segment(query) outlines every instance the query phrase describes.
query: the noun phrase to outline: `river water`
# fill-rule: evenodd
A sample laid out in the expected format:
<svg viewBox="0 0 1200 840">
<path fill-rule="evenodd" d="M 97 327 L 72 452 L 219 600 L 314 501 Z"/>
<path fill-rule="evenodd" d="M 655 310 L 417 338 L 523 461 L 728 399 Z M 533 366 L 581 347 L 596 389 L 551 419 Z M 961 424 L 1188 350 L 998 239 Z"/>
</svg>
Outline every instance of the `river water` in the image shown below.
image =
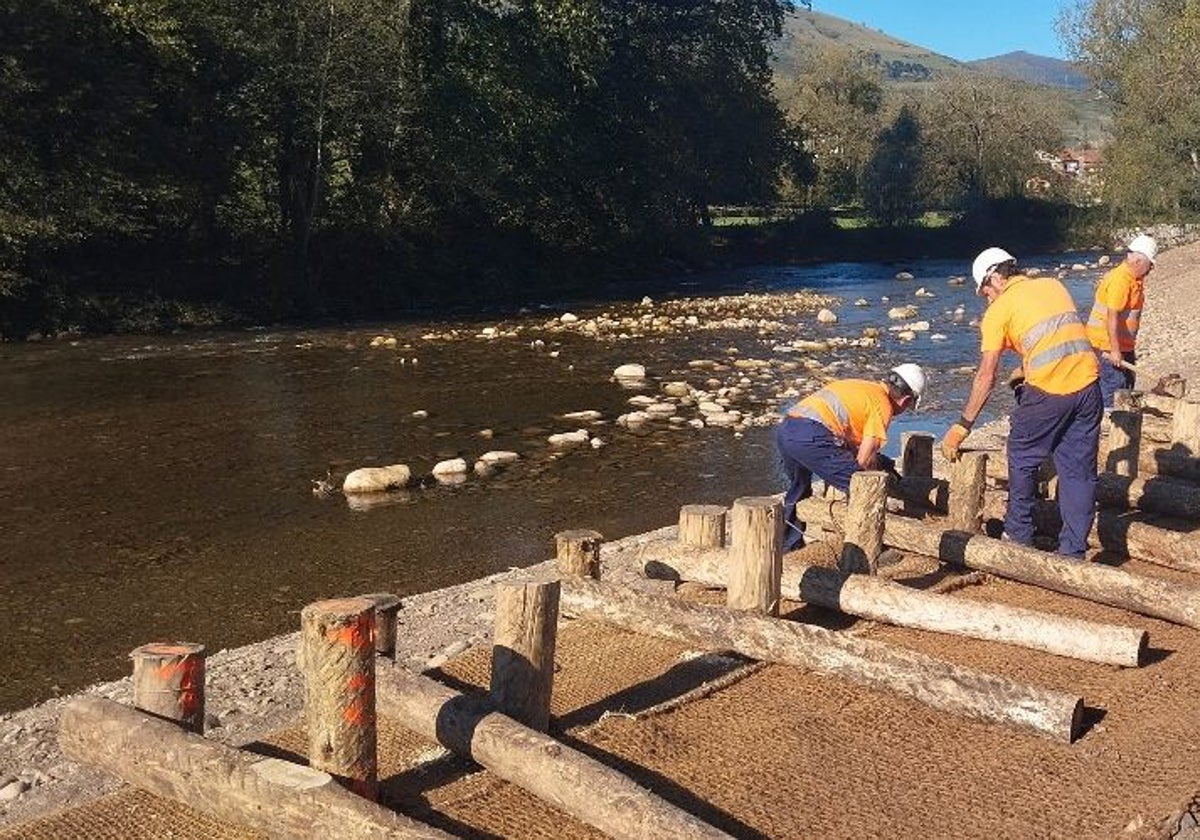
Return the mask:
<svg viewBox="0 0 1200 840">
<path fill-rule="evenodd" d="M 567 309 L 585 320 L 601 311 L 656 311 L 634 300 L 562 304 L 502 318 L 518 337 L 473 338 L 482 328 L 502 322 L 496 314 L 465 322 L 390 323 L 319 329 L 264 328 L 158 337 L 114 337 L 0 346 L 0 598 L 6 631 L 0 645 L 0 712 L 126 673 L 130 649 L 157 638 L 198 641 L 214 651 L 297 628 L 299 609 L 312 600 L 367 591 L 422 592 L 550 557 L 558 529 L 588 527 L 614 538 L 674 522 L 679 506 L 780 491 L 783 485 L 770 427 L 671 429 L 664 422 L 634 431 L 612 424 L 633 394 L 610 379 L 616 365 L 636 361 L 649 369 L 648 394 L 664 381 L 684 380 L 699 386 L 714 373 L 688 366 L 689 360 L 771 359 L 780 340 L 859 335 L 864 325 L 887 326 L 886 308 L 913 302 L 932 328 L 907 344 L 886 333 L 881 347 L 798 354 L 821 362 L 821 370 L 794 373 L 803 391 L 822 369 L 871 377 L 902 358 L 926 365 L 933 390 L 922 413 L 896 421 L 887 450 L 893 454 L 904 429 L 942 431 L 959 411 L 977 355 L 974 319 L 983 307 L 966 287 L 946 283 L 969 268 L 960 262 L 920 261 L 904 265 L 917 280 L 895 281 L 896 265 L 856 263 L 766 267 L 684 278 L 653 290 L 656 307 L 674 298 L 814 289 L 840 298 L 838 325 L 819 326 L 811 313 L 779 312 L 790 334 L 766 338 L 748 329 L 686 330 L 671 335 L 603 341 L 543 328 Z M 352 505 L 340 494 L 314 496 L 311 481 L 360 466 L 403 462 L 422 474 L 444 457 L 474 458 L 488 449 L 517 450 L 523 460 L 496 476 L 390 494 L 370 506 Z M 608 445 L 556 453 L 546 445 L 547 434 L 578 428 L 557 415 L 587 409 L 602 411 L 606 421 L 588 428 Z M 1071 275 L 1077 303 L 1089 304 L 1091 272 Z M 396 336 L 397 350 L 369 349 L 373 335 Z M 769 393 L 759 398 L 761 412 L 775 412 L 782 401 Z M 421 337 L 456 329 L 463 338 L 453 342 Z M 792 374 L 771 369 L 777 393 Z M 1062 257 L 1030 262 L 1053 269 Z M 967 314 L 957 322 L 950 313 L 960 304 Z M 1005 409 L 1002 393 L 988 411 Z M 921 285 L 937 297 L 914 297 Z M 861 296 L 872 306 L 851 306 Z"/>
</svg>

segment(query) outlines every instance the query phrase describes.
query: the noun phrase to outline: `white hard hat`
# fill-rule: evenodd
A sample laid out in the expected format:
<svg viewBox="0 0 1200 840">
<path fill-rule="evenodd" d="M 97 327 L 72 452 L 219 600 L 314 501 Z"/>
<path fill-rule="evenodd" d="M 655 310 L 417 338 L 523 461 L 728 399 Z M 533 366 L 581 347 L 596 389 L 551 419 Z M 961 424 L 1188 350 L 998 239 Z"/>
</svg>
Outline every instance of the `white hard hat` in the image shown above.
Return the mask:
<svg viewBox="0 0 1200 840">
<path fill-rule="evenodd" d="M 975 259 L 972 265 L 972 274 L 978 294 L 985 280 L 993 268 L 1003 263 L 1016 259 L 1004 249 L 992 246 L 982 251 Z"/>
<path fill-rule="evenodd" d="M 903 363 L 891 369 L 891 373 L 900 379 L 912 393 L 915 399 L 914 408 L 919 406 L 926 388 L 926 377 L 921 367 L 914 363 Z"/>
<path fill-rule="evenodd" d="M 1155 240 L 1150 236 L 1146 234 L 1139 234 L 1129 243 L 1127 251 L 1145 256 L 1150 261 L 1151 265 L 1155 265 L 1158 247 Z"/>
</svg>

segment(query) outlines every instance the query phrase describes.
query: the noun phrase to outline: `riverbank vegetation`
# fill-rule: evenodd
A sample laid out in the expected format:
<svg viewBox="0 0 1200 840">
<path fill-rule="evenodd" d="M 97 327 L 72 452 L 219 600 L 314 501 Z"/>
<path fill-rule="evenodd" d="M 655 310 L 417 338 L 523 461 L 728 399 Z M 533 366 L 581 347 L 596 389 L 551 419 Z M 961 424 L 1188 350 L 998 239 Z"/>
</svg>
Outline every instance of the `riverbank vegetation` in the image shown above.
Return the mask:
<svg viewBox="0 0 1200 840">
<path fill-rule="evenodd" d="M 1065 194 L 1025 195 L 1036 150 L 1060 142 L 1046 91 L 973 73 L 956 74 L 922 95 L 884 95 L 878 67 L 854 52 L 814 49 L 785 80 L 771 60 L 791 5 L 783 0 L 698 0 L 687 2 L 608 0 L 300 0 L 247 5 L 224 0 L 164 4 L 155 0 L 9 0 L 0 4 L 0 105 L 0 336 L 63 330 L 135 330 L 235 320 L 378 316 L 432 307 L 524 302 L 539 294 L 571 294 L 607 281 L 752 260 L 957 254 L 1002 223 L 1024 247 L 1062 247 L 1096 216 Z M 767 224 L 717 225 L 711 207 L 737 204 L 771 208 Z"/>
</svg>

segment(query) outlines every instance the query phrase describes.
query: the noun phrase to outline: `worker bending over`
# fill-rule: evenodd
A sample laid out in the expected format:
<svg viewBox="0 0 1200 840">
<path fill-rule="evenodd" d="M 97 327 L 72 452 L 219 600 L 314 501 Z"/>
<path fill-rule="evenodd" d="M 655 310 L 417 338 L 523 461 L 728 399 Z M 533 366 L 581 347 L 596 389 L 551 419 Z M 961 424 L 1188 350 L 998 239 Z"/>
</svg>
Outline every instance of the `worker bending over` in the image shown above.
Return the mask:
<svg viewBox="0 0 1200 840">
<path fill-rule="evenodd" d="M 942 453 L 950 460 L 957 460 L 961 445 L 994 388 L 1001 353 L 1008 348 L 1021 354 L 1025 386 L 1016 389 L 1018 404 L 1011 414 L 1008 444 L 1009 497 L 1004 526 L 1005 538 L 1024 545 L 1033 544 L 1036 474 L 1043 459 L 1052 454 L 1058 475 L 1058 503 L 1062 520 L 1058 550 L 1063 555 L 1083 559 L 1094 516 L 1097 456 L 1102 407 L 1098 363 L 1071 295 L 1062 283 L 1052 278 L 1028 278 L 1018 272 L 1014 258 L 1003 249 L 992 247 L 982 252 L 973 263 L 972 272 L 977 291 L 989 301 L 981 323 L 981 361 L 962 415 L 942 439 Z"/>
<path fill-rule="evenodd" d="M 777 431 L 777 443 L 789 482 L 784 502 L 785 522 L 784 550 L 789 551 L 803 546 L 804 524 L 796 521 L 795 504 L 812 495 L 812 479 L 815 474 L 828 485 L 848 494 L 851 475 L 860 470 L 883 469 L 894 472 L 894 462 L 880 452 L 887 439 L 887 431 L 893 417 L 917 406 L 925 390 L 926 378 L 919 365 L 907 363 L 892 369 L 883 381 L 853 379 L 830 381 L 818 392 L 803 399 L 789 410 Z"/>
<path fill-rule="evenodd" d="M 1134 388 L 1135 373 L 1124 365 L 1136 363 L 1136 342 L 1144 301 L 1144 279 L 1155 265 L 1157 245 L 1152 237 L 1141 233 L 1130 242 L 1125 259 L 1108 272 L 1097 286 L 1094 304 L 1087 323 L 1087 336 L 1100 357 L 1100 382 L 1104 408 L 1112 408 L 1115 391 Z"/>
</svg>

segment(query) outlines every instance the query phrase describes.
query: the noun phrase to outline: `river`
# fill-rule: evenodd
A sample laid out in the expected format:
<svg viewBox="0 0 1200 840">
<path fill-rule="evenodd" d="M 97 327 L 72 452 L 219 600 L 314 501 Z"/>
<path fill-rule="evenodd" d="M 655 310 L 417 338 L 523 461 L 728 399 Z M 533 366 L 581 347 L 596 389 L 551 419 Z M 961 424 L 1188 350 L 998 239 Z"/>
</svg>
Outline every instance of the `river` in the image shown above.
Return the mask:
<svg viewBox="0 0 1200 840">
<path fill-rule="evenodd" d="M 211 652 L 295 629 L 300 609 L 313 599 L 369 591 L 420 592 L 548 558 L 556 530 L 588 526 L 614 538 L 671 523 L 682 503 L 721 502 L 784 488 L 770 429 L 669 428 L 664 422 L 633 431 L 612 424 L 633 394 L 610 379 L 615 366 L 632 361 L 648 367 L 650 394 L 665 380 L 701 385 L 712 374 L 687 365 L 692 359 L 776 358 L 780 336 L 765 338 L 752 329 L 684 330 L 669 335 L 606 341 L 544 329 L 567 309 L 584 320 L 601 311 L 652 312 L 673 298 L 813 289 L 840 298 L 838 325 L 817 325 L 812 313 L 779 312 L 793 338 L 857 337 L 865 325 L 888 327 L 887 307 L 915 303 L 932 328 L 907 344 L 888 332 L 877 350 L 839 349 L 803 354 L 844 375 L 874 375 L 902 358 L 928 366 L 932 391 L 923 412 L 896 422 L 887 450 L 893 454 L 904 429 L 942 431 L 959 411 L 977 355 L 974 319 L 983 308 L 967 286 L 948 286 L 948 277 L 968 271 L 962 262 L 918 261 L 904 265 L 856 263 L 764 267 L 682 278 L 653 290 L 654 307 L 628 301 L 576 301 L 518 314 L 480 316 L 470 322 L 389 323 L 315 329 L 263 328 L 157 337 L 107 337 L 0 346 L 0 585 L 6 635 L 0 646 L 0 712 L 125 674 L 130 649 L 157 638 L 203 642 Z M 469 462 L 488 449 L 516 450 L 523 459 L 497 476 L 391 494 L 372 506 L 349 505 L 343 495 L 314 496 L 311 481 L 360 466 L 403 462 L 421 474 L 442 458 L 464 455 Z M 545 436 L 577 427 L 557 415 L 587 409 L 602 411 L 606 422 L 588 428 L 607 445 L 554 453 Z M 1093 272 L 1071 274 L 1077 302 L 1088 306 Z M 499 322 L 520 332 L 514 338 L 474 338 L 475 334 Z M 397 337 L 395 351 L 368 347 L 376 334 Z M 453 330 L 464 338 L 454 341 L 423 339 Z M 893 279 L 900 267 L 917 275 L 912 282 Z M 1029 261 L 1053 269 L 1062 256 Z M 1006 408 L 1003 393 L 988 409 L 993 414 Z M 950 313 L 960 304 L 967 314 L 957 322 Z M 914 297 L 922 285 L 936 297 Z"/>
</svg>

